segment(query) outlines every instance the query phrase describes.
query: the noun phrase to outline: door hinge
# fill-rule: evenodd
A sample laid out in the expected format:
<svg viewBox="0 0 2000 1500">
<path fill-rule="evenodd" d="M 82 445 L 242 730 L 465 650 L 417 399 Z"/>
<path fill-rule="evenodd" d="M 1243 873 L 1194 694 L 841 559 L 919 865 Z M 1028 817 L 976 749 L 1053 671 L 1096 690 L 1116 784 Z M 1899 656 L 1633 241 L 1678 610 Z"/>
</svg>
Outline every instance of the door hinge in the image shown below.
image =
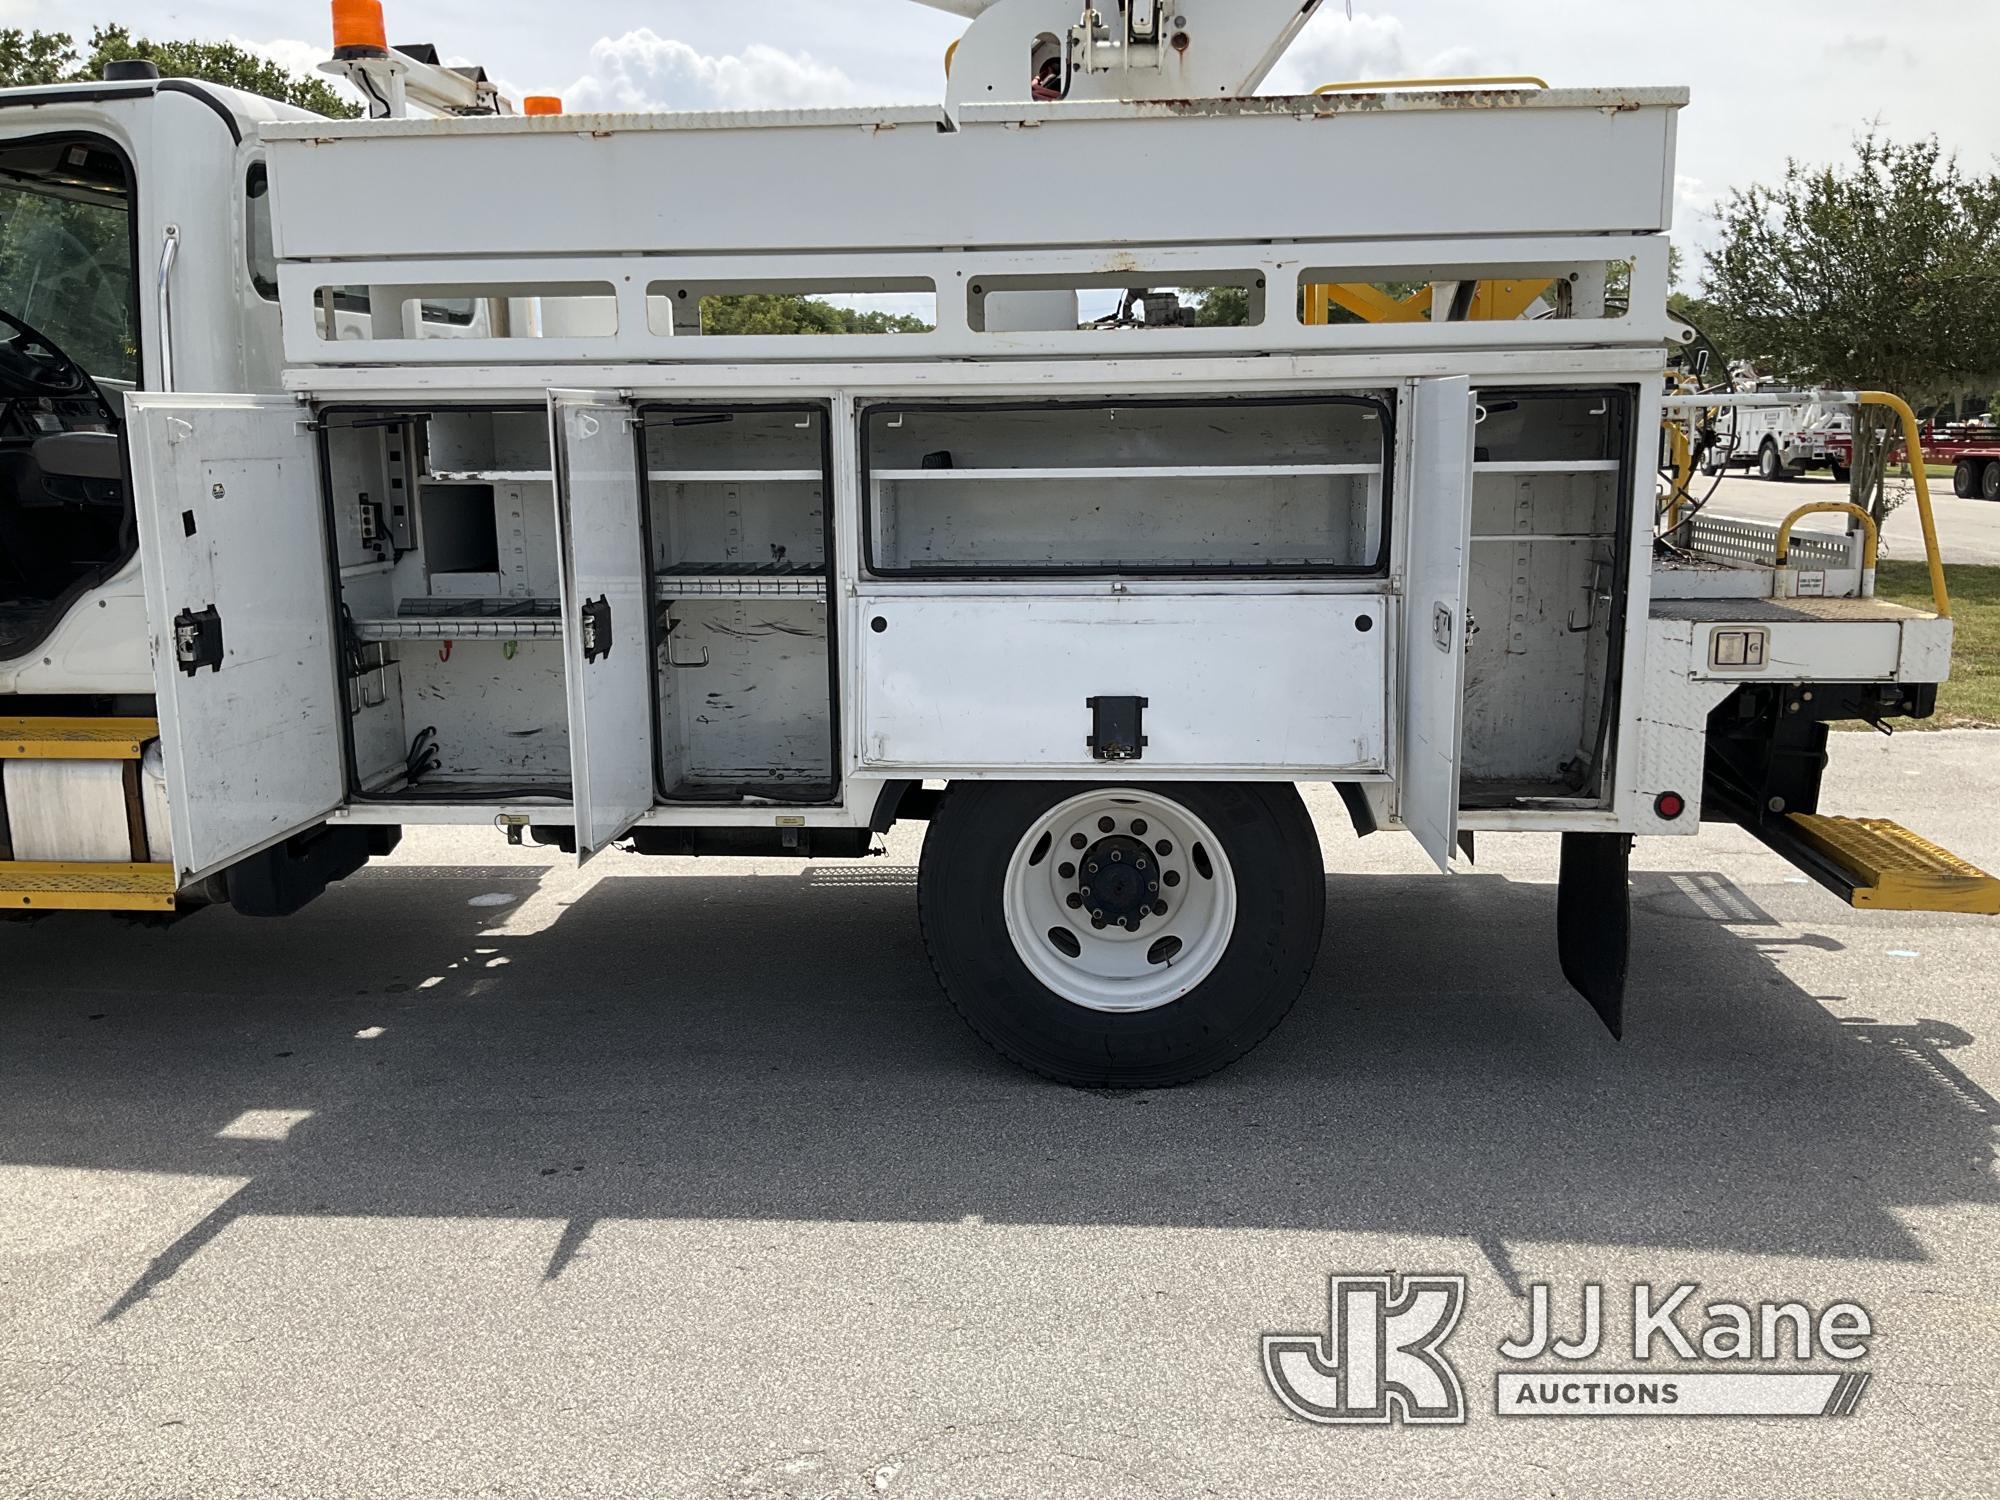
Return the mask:
<svg viewBox="0 0 2000 1500">
<path fill-rule="evenodd" d="M 586 664 L 610 655 L 614 642 L 612 614 L 607 595 L 584 605 L 581 612 L 581 636 Z"/>
<path fill-rule="evenodd" d="M 185 610 L 173 622 L 174 649 L 177 665 L 184 674 L 194 677 L 203 667 L 219 673 L 224 654 L 222 620 L 216 608 L 211 605 L 199 611 Z"/>
</svg>

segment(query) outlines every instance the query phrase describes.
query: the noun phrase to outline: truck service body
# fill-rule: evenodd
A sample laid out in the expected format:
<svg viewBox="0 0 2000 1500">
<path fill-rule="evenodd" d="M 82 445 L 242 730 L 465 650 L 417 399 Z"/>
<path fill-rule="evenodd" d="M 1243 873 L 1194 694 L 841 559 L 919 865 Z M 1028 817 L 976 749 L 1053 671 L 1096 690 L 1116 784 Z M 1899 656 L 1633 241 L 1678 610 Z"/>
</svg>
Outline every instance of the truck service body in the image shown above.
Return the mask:
<svg viewBox="0 0 2000 1500">
<path fill-rule="evenodd" d="M 566 850 L 862 856 L 898 818 L 930 819 L 918 889 L 927 945 L 951 1000 L 1003 1054 L 1065 1082 L 1140 1086 L 1192 1079 L 1240 1057 L 1283 1018 L 1316 960 L 1326 882 L 1299 783 L 1335 783 L 1361 832 L 1408 832 L 1447 871 L 1485 834 L 1562 834 L 1556 929 L 1566 972 L 1615 1033 L 1623 1027 L 1632 839 L 1737 821 L 1850 901 L 2000 912 L 2000 886 L 1900 828 L 1819 814 L 1827 723 L 1927 715 L 1951 661 L 1949 614 L 1877 602 L 1865 538 L 1681 518 L 1686 474 L 1658 482 L 1662 429 L 1704 418 L 1668 385 L 1667 248 L 1679 90 L 1253 91 L 1316 5 L 1098 6 L 1055 0 L 950 0 L 971 22 L 943 106 L 724 114 L 414 116 L 401 100 L 450 90 L 415 49 L 346 53 L 382 119 L 261 119 L 194 184 L 148 188 L 141 100 L 69 96 L 56 128 L 114 139 L 140 167 L 134 238 L 147 276 L 178 222 L 178 260 L 136 306 L 146 367 L 123 400 L 137 556 L 70 605 L 46 649 L 0 668 L 10 820 L 38 842 L 0 852 L 0 901 L 19 909 L 292 910 L 418 825 L 489 824 Z M 928 310 L 929 331 L 808 337 L 712 333 L 704 303 L 753 293 L 900 298 Z M 267 183 L 283 372 L 263 302 L 245 298 L 242 184 L 254 161 Z M 1180 298 L 1210 288 L 1241 298 L 1242 323 L 1193 327 Z M 1613 264 L 1633 266 L 1629 308 L 1604 301 Z M 0 150 L 32 128 L 0 94 Z"/>
</svg>

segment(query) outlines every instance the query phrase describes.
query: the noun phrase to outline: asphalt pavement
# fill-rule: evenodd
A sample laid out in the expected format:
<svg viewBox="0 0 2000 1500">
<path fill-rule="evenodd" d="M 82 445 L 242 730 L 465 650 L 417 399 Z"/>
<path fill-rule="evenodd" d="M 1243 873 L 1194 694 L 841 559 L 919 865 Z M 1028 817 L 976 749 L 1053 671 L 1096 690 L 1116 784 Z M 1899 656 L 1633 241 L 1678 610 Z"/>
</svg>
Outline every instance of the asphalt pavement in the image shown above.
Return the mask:
<svg viewBox="0 0 2000 1500">
<path fill-rule="evenodd" d="M 1614 1043 L 1557 972 L 1552 839 L 1484 838 L 1474 874 L 1430 875 L 1407 839 L 1355 839 L 1322 796 L 1330 904 L 1324 956 L 1298 1011 L 1251 1060 L 1198 1087 L 1123 1095 L 1067 1091 L 1014 1072 L 965 1030 L 936 991 L 915 927 L 916 829 L 899 830 L 887 857 L 855 865 L 602 858 L 584 870 L 481 831 L 426 832 L 289 923 L 202 914 L 164 931 L 60 916 L 0 936 L 0 1496 L 827 1497 L 1363 1495 L 1883 1497 L 1993 1494 L 2000 1485 L 1999 922 L 1850 911 L 1735 831 L 1641 844 L 1628 1037 Z M 1699 1299 L 1861 1302 L 1873 1318 L 1866 1394 L 1851 1417 L 1502 1419 L 1493 1412 L 1499 1342 L 1523 1329 L 1528 1288 L 1548 1282 L 1568 1323 L 1583 1282 L 1603 1284 L 1614 1347 L 1634 1283 L 1701 1283 Z M 1463 1427 L 1319 1427 L 1287 1415 L 1263 1382 L 1258 1335 L 1325 1329 L 1329 1273 L 1389 1270 L 1466 1275 L 1465 1312 L 1447 1347 L 1469 1395 Z M 1829 806 L 1891 816 L 2000 868 L 2000 736 L 1837 736 Z"/>
<path fill-rule="evenodd" d="M 1848 489 L 1821 472 L 1781 481 L 1735 476 L 1723 478 L 1708 508 L 1715 514 L 1769 523 L 1781 521 L 1799 506 L 1819 500 L 1846 500 Z M 1950 477 L 1931 478 L 1932 499 L 1945 563 L 2000 565 L 2000 503 L 1955 498 Z M 1906 497 L 1891 514 L 1885 529 L 1883 557 L 1894 560 L 1921 561 L 1925 556 L 1919 512 L 1908 481 L 1891 480 L 1891 493 Z M 1838 515 L 1817 515 L 1801 523 L 1802 530 L 1844 530 Z M 1698 500 L 1707 495 L 1713 480 L 1697 475 L 1689 491 Z"/>
</svg>

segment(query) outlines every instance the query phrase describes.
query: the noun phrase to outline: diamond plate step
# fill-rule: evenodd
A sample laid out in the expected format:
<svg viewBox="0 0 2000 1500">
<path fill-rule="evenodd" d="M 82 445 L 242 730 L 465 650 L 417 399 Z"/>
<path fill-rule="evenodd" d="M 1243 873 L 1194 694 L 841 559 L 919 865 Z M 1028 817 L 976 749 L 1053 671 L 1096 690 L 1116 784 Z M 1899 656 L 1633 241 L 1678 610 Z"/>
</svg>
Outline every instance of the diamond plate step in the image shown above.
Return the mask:
<svg viewBox="0 0 2000 1500">
<path fill-rule="evenodd" d="M 0 862 L 0 911 L 37 911 L 70 910 L 168 912 L 175 910 L 177 881 L 171 864 L 76 864 Z"/>
<path fill-rule="evenodd" d="M 1857 908 L 2000 915 L 2000 880 L 1889 820 L 1845 818 L 1793 813 L 1789 818 L 1803 841 L 1850 876 L 1854 884 L 1848 900 Z"/>
</svg>

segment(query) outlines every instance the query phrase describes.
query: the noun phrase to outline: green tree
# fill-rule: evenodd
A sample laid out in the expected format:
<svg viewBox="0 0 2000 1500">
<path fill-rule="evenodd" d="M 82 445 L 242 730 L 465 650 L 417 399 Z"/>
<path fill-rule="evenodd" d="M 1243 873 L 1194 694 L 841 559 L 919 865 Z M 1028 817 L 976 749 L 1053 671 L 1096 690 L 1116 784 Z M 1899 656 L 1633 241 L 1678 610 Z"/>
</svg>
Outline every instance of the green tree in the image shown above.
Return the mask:
<svg viewBox="0 0 2000 1500">
<path fill-rule="evenodd" d="M 1920 405 L 1934 406 L 1990 390 L 2000 375 L 2000 174 L 1967 174 L 1934 138 L 1899 144 L 1872 132 L 1857 140 L 1851 163 L 1815 168 L 1789 162 L 1782 182 L 1733 191 L 1720 214 L 1720 243 L 1709 255 L 1702 293 L 1723 327 L 1708 330 L 1767 373 L 1808 387 L 1889 389 Z M 1857 422 L 1852 496 L 1883 518 L 1887 414 L 1872 411 Z"/>
<path fill-rule="evenodd" d="M 0 87 L 88 81 L 100 78 L 107 62 L 137 58 L 153 62 L 166 77 L 195 78 L 300 107 L 333 118 L 358 117 L 360 109 L 342 97 L 323 79 L 299 77 L 272 62 L 229 43 L 154 40 L 133 36 L 125 26 L 109 25 L 96 27 L 85 50 L 67 33 L 0 29 Z"/>
<path fill-rule="evenodd" d="M 66 81 L 78 62 L 72 38 L 66 34 L 0 29 L 0 87 L 43 86 Z"/>
<path fill-rule="evenodd" d="M 876 334 L 893 333 L 919 333 L 932 331 L 933 325 L 917 317 L 845 308 L 819 299 L 798 295 L 749 294 L 704 298 L 701 305 L 702 331 L 711 336 Z"/>
<path fill-rule="evenodd" d="M 1245 287 L 1213 287 L 1199 289 L 1192 294 L 1195 327 L 1239 327 L 1250 323 L 1249 294 Z"/>
</svg>

